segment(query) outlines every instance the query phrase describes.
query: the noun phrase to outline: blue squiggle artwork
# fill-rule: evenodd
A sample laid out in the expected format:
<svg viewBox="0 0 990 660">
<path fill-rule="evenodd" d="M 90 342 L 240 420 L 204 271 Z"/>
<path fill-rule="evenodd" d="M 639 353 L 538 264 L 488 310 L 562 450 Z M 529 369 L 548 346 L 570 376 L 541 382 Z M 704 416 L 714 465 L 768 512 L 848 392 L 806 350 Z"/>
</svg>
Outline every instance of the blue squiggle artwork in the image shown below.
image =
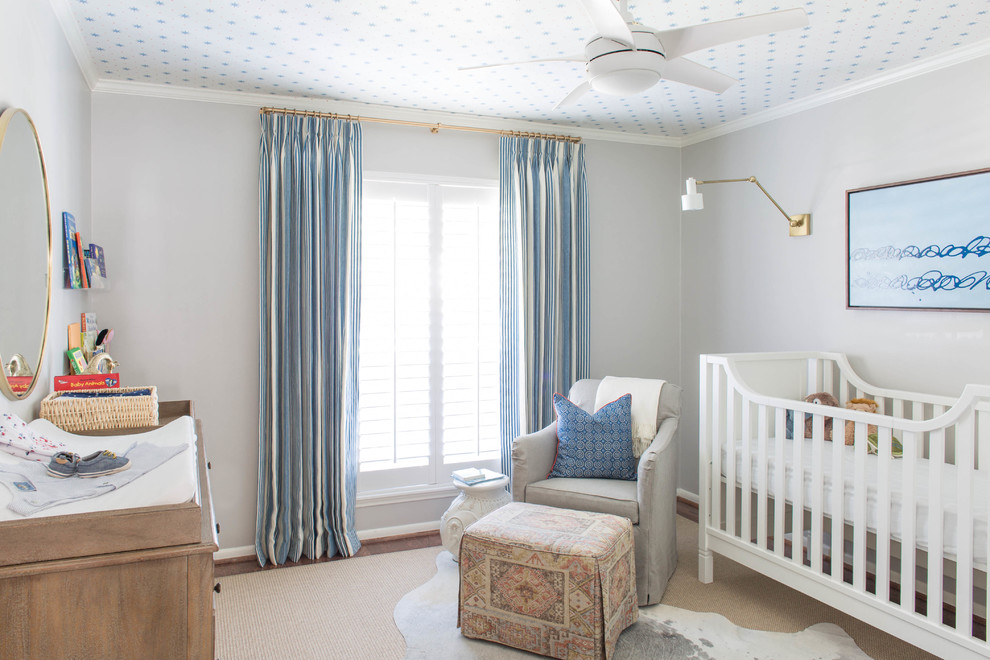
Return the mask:
<svg viewBox="0 0 990 660">
<path fill-rule="evenodd" d="M 874 248 L 861 247 L 850 252 L 850 261 L 873 261 L 896 260 L 911 258 L 958 258 L 990 256 L 990 237 L 984 236 L 978 236 L 964 245 L 957 245 L 950 243 L 941 246 L 933 244 L 922 248 L 911 244 L 900 249 L 890 245 Z"/>
<path fill-rule="evenodd" d="M 961 289 L 976 290 L 982 286 L 983 290 L 990 292 L 990 274 L 986 271 L 978 271 L 962 276 L 947 274 L 937 270 L 930 270 L 921 275 L 914 277 L 899 275 L 893 278 L 877 273 L 870 273 L 868 277 L 859 278 L 854 282 L 855 286 L 867 289 L 896 289 L 906 291 L 953 291 Z"/>
<path fill-rule="evenodd" d="M 990 169 L 907 183 L 850 191 L 848 195 L 848 300 L 851 307 L 990 310 Z"/>
</svg>

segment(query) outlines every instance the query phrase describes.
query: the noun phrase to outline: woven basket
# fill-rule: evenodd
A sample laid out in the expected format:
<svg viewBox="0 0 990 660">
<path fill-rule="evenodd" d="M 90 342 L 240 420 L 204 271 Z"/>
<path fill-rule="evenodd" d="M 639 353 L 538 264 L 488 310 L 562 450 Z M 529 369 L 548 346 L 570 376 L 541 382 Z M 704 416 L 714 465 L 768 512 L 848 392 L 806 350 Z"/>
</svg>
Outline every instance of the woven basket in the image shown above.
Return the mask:
<svg viewBox="0 0 990 660">
<path fill-rule="evenodd" d="M 159 423 L 157 387 L 140 387 L 118 388 L 120 393 L 149 389 L 151 395 L 133 396 L 112 396 L 87 398 L 63 397 L 64 392 L 54 392 L 45 397 L 41 403 L 40 417 L 48 420 L 60 428 L 69 432 L 155 426 Z M 109 390 L 81 390 L 72 392 L 100 392 L 105 393 Z"/>
</svg>

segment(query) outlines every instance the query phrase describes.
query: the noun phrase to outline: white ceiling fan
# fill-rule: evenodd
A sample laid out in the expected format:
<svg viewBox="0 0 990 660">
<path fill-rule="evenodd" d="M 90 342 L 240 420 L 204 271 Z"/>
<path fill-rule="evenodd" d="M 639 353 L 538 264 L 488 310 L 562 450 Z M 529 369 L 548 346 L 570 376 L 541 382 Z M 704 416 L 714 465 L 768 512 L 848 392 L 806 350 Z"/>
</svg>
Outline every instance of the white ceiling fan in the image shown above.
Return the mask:
<svg viewBox="0 0 990 660">
<path fill-rule="evenodd" d="M 590 90 L 620 96 L 642 93 L 664 79 L 719 93 L 724 91 L 737 82 L 734 78 L 687 59 L 682 56 L 701 50 L 755 36 L 807 26 L 810 22 L 803 8 L 797 8 L 660 31 L 637 23 L 628 11 L 628 0 L 580 0 L 599 33 L 586 44 L 584 54 L 461 68 L 467 70 L 541 62 L 566 61 L 586 63 L 586 80 L 569 93 L 555 108 L 573 104 Z"/>
</svg>

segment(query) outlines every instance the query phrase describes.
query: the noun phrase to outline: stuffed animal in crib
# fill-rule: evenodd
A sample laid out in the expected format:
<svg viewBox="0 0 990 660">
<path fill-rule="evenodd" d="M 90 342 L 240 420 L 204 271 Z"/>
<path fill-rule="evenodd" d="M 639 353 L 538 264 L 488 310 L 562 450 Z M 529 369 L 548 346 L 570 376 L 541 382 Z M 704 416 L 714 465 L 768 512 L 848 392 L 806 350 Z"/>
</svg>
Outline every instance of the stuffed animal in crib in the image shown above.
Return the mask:
<svg viewBox="0 0 990 660">
<path fill-rule="evenodd" d="M 877 413 L 879 408 L 878 404 L 875 400 L 863 398 L 855 398 L 848 401 L 845 405 L 846 409 L 872 413 Z M 845 426 L 845 445 L 854 445 L 855 423 L 851 421 L 846 421 Z M 868 424 L 867 436 L 873 435 L 876 436 L 878 432 L 877 426 L 873 424 Z"/>
<path fill-rule="evenodd" d="M 807 396 L 804 401 L 825 406 L 839 407 L 839 402 L 833 395 L 827 392 L 819 392 Z M 824 422 L 824 441 L 832 441 L 832 433 L 833 419 L 830 417 L 825 417 Z M 811 415 L 805 415 L 805 438 L 812 438 L 813 418 Z"/>
</svg>

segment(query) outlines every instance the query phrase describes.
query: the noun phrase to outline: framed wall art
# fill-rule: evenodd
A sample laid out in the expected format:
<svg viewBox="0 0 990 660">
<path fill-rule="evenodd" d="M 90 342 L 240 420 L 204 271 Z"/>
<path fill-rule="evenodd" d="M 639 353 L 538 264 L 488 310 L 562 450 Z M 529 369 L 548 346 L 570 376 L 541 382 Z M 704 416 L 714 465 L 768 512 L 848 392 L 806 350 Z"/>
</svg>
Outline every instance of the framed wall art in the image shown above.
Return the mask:
<svg viewBox="0 0 990 660">
<path fill-rule="evenodd" d="M 990 168 L 847 191 L 847 308 L 933 310 L 990 311 Z"/>
</svg>

